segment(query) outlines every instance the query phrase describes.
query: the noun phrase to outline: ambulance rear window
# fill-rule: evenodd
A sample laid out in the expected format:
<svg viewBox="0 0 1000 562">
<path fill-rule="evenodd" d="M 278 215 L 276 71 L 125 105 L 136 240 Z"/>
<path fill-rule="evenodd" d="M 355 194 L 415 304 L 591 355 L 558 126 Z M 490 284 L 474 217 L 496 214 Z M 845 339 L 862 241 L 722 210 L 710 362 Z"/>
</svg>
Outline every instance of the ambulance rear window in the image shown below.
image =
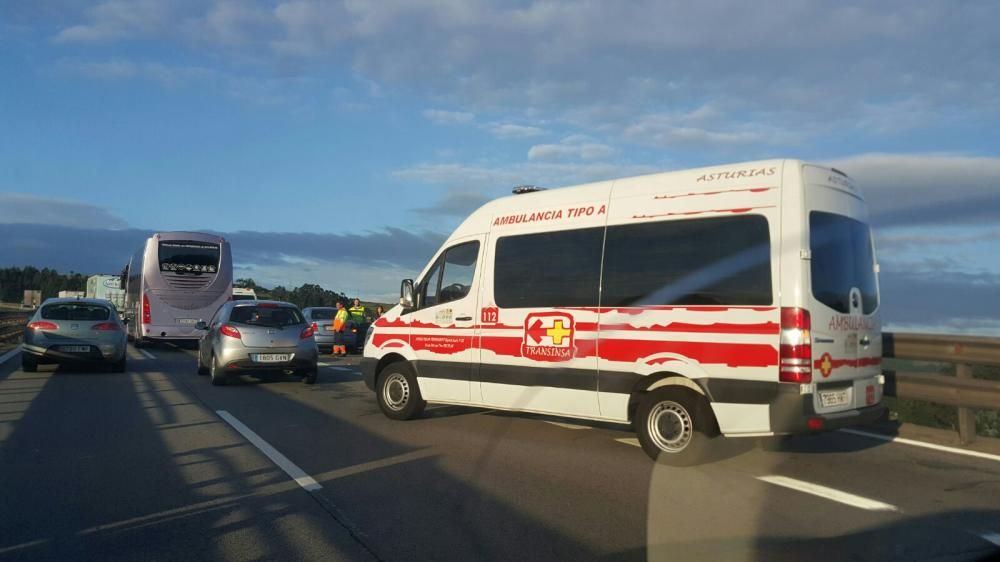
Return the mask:
<svg viewBox="0 0 1000 562">
<path fill-rule="evenodd" d="M 842 215 L 813 210 L 810 214 L 810 236 L 812 293 L 816 300 L 840 313 L 850 313 L 850 294 L 853 287 L 860 291 L 862 299 L 862 312 L 870 315 L 878 306 L 877 282 L 874 267 L 875 263 L 869 227 L 864 223 Z"/>
</svg>

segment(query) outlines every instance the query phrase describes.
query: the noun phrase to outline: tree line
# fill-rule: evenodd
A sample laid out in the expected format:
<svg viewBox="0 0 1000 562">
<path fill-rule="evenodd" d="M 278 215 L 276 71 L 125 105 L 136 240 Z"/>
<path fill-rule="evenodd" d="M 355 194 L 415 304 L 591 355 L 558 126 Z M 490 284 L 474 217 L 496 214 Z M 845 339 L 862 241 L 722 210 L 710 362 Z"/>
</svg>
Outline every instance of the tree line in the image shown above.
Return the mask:
<svg viewBox="0 0 1000 562">
<path fill-rule="evenodd" d="M 242 278 L 234 281 L 234 287 L 253 289 L 258 298 L 264 300 L 274 300 L 290 302 L 301 308 L 323 306 L 331 307 L 340 302 L 349 307 L 354 300 L 343 293 L 327 289 L 319 285 L 307 283 L 292 289 L 288 289 L 280 285 L 270 289 L 260 286 L 251 278 Z M 372 308 L 381 303 L 369 302 L 362 302 L 366 306 Z"/>
<path fill-rule="evenodd" d="M 13 303 L 22 303 L 24 290 L 40 290 L 42 299 L 56 297 L 60 291 L 85 291 L 88 276 L 77 272 L 61 273 L 53 269 L 28 266 L 0 268 L 0 302 Z M 236 279 L 233 286 L 253 289 L 260 299 L 270 299 L 291 302 L 302 308 L 314 306 L 335 306 L 338 301 L 350 307 L 351 299 L 344 293 L 326 289 L 319 285 L 307 283 L 290 290 L 282 286 L 266 288 L 257 284 L 252 278 Z M 364 303 L 372 307 L 380 303 Z"/>
<path fill-rule="evenodd" d="M 14 267 L 0 268 L 0 302 L 15 303 L 22 303 L 24 290 L 40 290 L 43 299 L 58 296 L 58 292 L 63 290 L 76 291 L 86 291 L 87 275 L 71 271 L 65 274 L 49 268 L 40 269 L 30 266 L 25 267 Z"/>
</svg>

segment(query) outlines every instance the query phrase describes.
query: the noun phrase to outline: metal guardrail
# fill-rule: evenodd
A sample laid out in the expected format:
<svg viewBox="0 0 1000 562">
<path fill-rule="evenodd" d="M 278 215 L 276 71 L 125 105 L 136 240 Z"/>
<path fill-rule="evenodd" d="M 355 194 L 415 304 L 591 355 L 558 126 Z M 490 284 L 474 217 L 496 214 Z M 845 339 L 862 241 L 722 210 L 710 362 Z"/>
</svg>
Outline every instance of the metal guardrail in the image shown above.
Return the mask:
<svg viewBox="0 0 1000 562">
<path fill-rule="evenodd" d="M 4 310 L 0 310 L 0 343 L 21 337 L 25 325 L 33 313 L 33 310 L 18 311 Z"/>
<path fill-rule="evenodd" d="M 996 381 L 972 378 L 973 365 L 1000 366 L 1000 338 L 965 336 L 889 333 L 883 333 L 883 357 L 912 360 L 952 363 L 956 365 L 954 377 L 926 373 L 904 372 L 887 372 L 886 395 L 958 407 L 958 429 L 960 440 L 964 445 L 974 441 L 976 434 L 974 409 L 1000 409 L 1000 381 Z"/>
</svg>

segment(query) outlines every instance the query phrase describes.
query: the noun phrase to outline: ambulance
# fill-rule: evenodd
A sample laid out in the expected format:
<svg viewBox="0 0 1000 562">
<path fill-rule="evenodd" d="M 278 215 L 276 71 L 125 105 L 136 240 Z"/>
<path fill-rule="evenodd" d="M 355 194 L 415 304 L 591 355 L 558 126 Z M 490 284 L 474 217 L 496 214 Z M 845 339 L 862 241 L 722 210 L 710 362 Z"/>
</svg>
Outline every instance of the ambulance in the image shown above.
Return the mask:
<svg viewBox="0 0 1000 562">
<path fill-rule="evenodd" d="M 718 437 L 753 437 L 822 431 L 874 421 L 883 414 L 882 343 L 877 264 L 865 199 L 853 180 L 839 170 L 793 160 L 769 160 L 655 174 L 548 190 L 525 187 L 477 209 L 458 227 L 416 279 L 402 281 L 400 302 L 368 329 L 361 369 L 385 416 L 402 420 L 419 416 L 427 403 L 462 405 L 631 424 L 646 454 L 667 464 L 686 465 L 702 461 Z"/>
</svg>

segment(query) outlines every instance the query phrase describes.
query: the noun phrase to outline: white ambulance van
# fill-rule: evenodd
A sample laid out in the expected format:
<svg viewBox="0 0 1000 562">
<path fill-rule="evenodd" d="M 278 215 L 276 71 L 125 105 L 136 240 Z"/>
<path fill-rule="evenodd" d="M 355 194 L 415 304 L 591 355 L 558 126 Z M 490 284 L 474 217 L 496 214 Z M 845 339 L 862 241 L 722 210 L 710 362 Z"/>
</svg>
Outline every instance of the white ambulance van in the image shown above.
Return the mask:
<svg viewBox="0 0 1000 562">
<path fill-rule="evenodd" d="M 702 459 L 713 437 L 764 436 L 825 430 L 869 422 L 882 415 L 881 329 L 876 261 L 865 200 L 853 181 L 841 171 L 793 160 L 773 160 L 649 175 L 552 190 L 531 190 L 485 204 L 463 221 L 415 281 L 402 281 L 400 304 L 375 322 L 368 332 L 362 363 L 365 381 L 387 417 L 405 420 L 419 415 L 428 401 L 633 424 L 645 453 L 670 464 L 690 464 Z"/>
</svg>

